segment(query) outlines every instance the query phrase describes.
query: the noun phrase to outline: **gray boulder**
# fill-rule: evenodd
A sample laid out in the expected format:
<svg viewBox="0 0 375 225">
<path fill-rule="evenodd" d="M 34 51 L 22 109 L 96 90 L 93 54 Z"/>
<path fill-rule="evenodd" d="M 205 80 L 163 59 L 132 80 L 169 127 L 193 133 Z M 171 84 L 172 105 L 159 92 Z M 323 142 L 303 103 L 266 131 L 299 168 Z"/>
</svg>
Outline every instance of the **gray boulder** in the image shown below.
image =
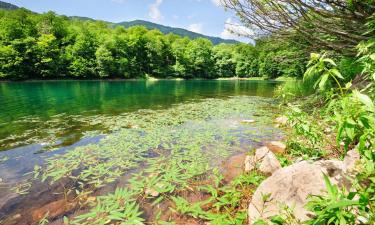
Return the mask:
<svg viewBox="0 0 375 225">
<path fill-rule="evenodd" d="M 282 205 L 286 205 L 293 209 L 296 218 L 302 221 L 308 219 L 309 212 L 304 208 L 309 195 L 320 195 L 324 194 L 326 189 L 323 177 L 323 173 L 327 174 L 333 184 L 340 184 L 343 178 L 342 171 L 344 164 L 343 162 L 334 160 L 325 160 L 312 163 L 305 161 L 299 162 L 290 166 L 277 170 L 258 187 L 254 194 L 248 209 L 249 220 L 251 224 L 260 218 L 266 220 L 271 217 L 280 213 L 280 208 Z M 269 197 L 265 199 L 266 194 Z"/>
</svg>

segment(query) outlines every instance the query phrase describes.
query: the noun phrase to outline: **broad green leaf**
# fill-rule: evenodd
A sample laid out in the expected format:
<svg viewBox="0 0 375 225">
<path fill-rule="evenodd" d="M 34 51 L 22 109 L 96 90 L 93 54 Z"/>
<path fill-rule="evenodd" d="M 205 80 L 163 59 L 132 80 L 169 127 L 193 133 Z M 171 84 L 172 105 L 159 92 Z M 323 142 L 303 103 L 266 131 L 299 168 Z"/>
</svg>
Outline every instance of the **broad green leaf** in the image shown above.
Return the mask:
<svg viewBox="0 0 375 225">
<path fill-rule="evenodd" d="M 327 58 L 324 58 L 323 61 L 328 63 L 332 65 L 333 66 L 337 66 L 335 62 L 331 59 Z"/>
<path fill-rule="evenodd" d="M 371 98 L 366 95 L 359 92 L 358 90 L 354 90 L 353 93 L 353 94 L 361 103 L 365 105 L 367 110 L 373 112 L 375 112 L 375 107 L 373 101 L 372 102 Z"/>
<path fill-rule="evenodd" d="M 323 75 L 319 83 L 319 89 L 323 90 L 326 85 L 326 83 L 329 77 L 329 74 L 327 73 Z"/>
<path fill-rule="evenodd" d="M 341 79 L 345 79 L 344 78 L 340 72 L 336 69 L 330 69 L 330 73 L 337 77 Z"/>
</svg>

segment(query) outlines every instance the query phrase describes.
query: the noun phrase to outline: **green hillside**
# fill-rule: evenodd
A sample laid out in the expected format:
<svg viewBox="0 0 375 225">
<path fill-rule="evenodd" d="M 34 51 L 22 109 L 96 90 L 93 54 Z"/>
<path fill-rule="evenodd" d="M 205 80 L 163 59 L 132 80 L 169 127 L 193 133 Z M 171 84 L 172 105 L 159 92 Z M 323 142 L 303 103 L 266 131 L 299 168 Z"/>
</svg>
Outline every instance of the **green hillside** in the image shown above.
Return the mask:
<svg viewBox="0 0 375 225">
<path fill-rule="evenodd" d="M 0 1 L 0 9 L 14 10 L 20 8 L 17 6 L 6 2 Z"/>
<path fill-rule="evenodd" d="M 214 45 L 216 45 L 222 43 L 233 44 L 238 43 L 237 41 L 233 40 L 223 39 L 218 37 L 214 37 L 208 36 L 190 31 L 185 29 L 166 26 L 159 24 L 153 23 L 148 21 L 138 20 L 133 20 L 135 21 L 117 23 L 116 25 L 123 26 L 127 28 L 133 26 L 144 26 L 148 29 L 156 29 L 160 30 L 163 34 L 173 33 L 181 36 L 188 37 L 192 39 L 201 38 L 205 38 L 211 40 Z"/>
</svg>

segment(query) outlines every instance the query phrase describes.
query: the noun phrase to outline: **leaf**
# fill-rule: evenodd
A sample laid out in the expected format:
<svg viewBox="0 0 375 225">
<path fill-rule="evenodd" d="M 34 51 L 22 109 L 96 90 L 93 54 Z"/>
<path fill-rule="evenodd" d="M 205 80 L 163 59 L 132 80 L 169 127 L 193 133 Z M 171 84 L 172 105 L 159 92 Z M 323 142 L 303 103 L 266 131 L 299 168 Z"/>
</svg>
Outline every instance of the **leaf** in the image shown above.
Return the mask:
<svg viewBox="0 0 375 225">
<path fill-rule="evenodd" d="M 360 203 L 357 201 L 344 199 L 342 200 L 341 200 L 335 203 L 329 205 L 326 209 L 326 210 L 330 210 L 336 208 L 341 208 L 345 207 L 358 205 Z"/>
<path fill-rule="evenodd" d="M 328 58 L 324 58 L 323 61 L 324 62 L 326 62 L 332 65 L 333 66 L 338 66 L 336 64 L 332 59 Z"/>
<path fill-rule="evenodd" d="M 357 90 L 355 90 L 354 89 L 353 94 L 361 103 L 365 105 L 367 110 L 373 112 L 375 112 L 375 108 L 374 104 L 371 99 L 371 98 L 366 95 L 361 93 Z"/>
<path fill-rule="evenodd" d="M 337 77 L 341 79 L 345 79 L 344 78 L 340 72 L 336 69 L 330 69 L 330 73 Z"/>
<path fill-rule="evenodd" d="M 319 89 L 323 90 L 326 85 L 326 83 L 329 77 L 329 74 L 327 73 L 325 73 L 322 77 L 319 83 Z"/>
<path fill-rule="evenodd" d="M 335 188 L 331 183 L 327 175 L 323 173 L 323 176 L 326 186 L 328 192 L 331 197 L 336 197 L 336 193 Z"/>
</svg>

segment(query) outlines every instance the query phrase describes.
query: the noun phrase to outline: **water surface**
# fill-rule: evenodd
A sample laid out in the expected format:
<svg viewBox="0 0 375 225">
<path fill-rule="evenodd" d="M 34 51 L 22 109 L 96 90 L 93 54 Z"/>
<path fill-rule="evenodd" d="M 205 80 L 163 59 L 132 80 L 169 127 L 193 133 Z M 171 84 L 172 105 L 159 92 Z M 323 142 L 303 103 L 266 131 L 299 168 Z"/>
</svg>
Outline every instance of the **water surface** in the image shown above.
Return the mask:
<svg viewBox="0 0 375 225">
<path fill-rule="evenodd" d="M 272 97 L 274 88 L 279 84 L 275 82 L 235 80 L 214 80 L 210 81 L 204 80 L 178 81 L 174 80 L 162 80 L 158 81 L 45 81 L 23 82 L 6 82 L 0 83 L 0 150 L 5 150 L 29 144 L 41 142 L 54 143 L 62 139 L 66 146 L 80 140 L 83 132 L 93 130 L 107 130 L 109 127 L 102 127 L 98 124 L 87 123 L 88 117 L 102 115 L 107 116 L 118 115 L 125 112 L 131 112 L 143 109 L 164 109 L 176 104 L 188 101 L 196 101 L 207 98 L 224 98 L 230 96 L 244 95 L 255 96 Z"/>
<path fill-rule="evenodd" d="M 282 131 L 272 125 L 272 120 L 276 101 L 270 98 L 277 83 L 261 81 L 156 81 L 152 82 L 140 81 L 57 81 L 50 82 L 0 83 L 1 98 L 0 103 L 2 105 L 0 131 L 2 149 L 9 150 L 0 152 L 0 224 L 34 224 L 39 220 L 33 216 L 37 211 L 62 200 L 77 201 L 76 193 L 86 193 L 87 189 L 94 191 L 90 195 L 96 196 L 111 193 L 118 187 L 129 187 L 132 178 L 144 177 L 147 185 L 149 175 L 157 172 L 163 175 L 159 168 L 172 168 L 180 170 L 177 174 L 183 175 L 188 171 L 193 178 L 206 179 L 213 168 L 221 168 L 222 163 L 232 155 L 243 154 L 272 140 L 280 140 L 283 136 Z M 60 213 L 50 218 L 51 224 L 62 224 L 63 215 L 73 221 L 76 216 L 87 212 L 87 205 L 83 205 L 86 211 L 75 208 Z M 69 196 L 63 195 L 64 191 L 68 190 Z"/>
</svg>

